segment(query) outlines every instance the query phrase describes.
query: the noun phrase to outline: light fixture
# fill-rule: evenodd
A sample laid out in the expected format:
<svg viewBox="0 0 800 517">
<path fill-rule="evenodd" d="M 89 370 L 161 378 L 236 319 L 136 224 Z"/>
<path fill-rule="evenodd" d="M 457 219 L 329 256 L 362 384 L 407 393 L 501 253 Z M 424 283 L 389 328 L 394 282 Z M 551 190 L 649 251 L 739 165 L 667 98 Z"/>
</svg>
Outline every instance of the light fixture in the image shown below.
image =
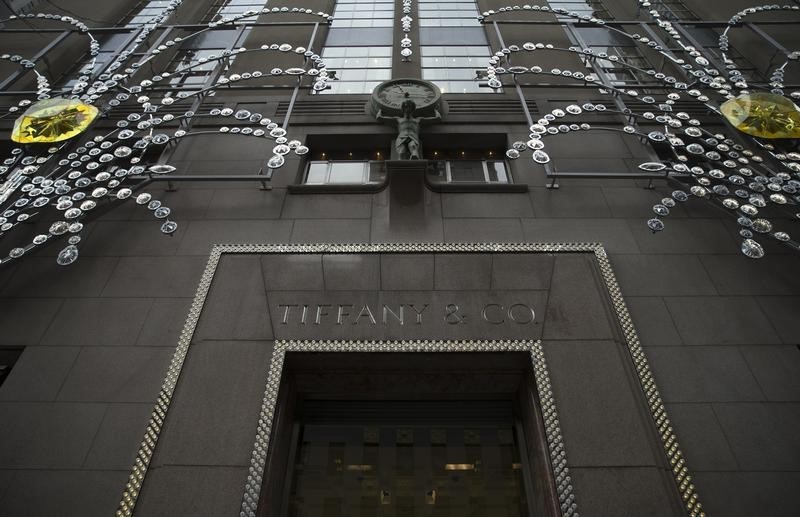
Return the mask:
<svg viewBox="0 0 800 517">
<path fill-rule="evenodd" d="M 373 470 L 373 466 L 369 464 L 349 464 L 345 466 L 345 470 L 350 471 L 367 472 Z"/>
<path fill-rule="evenodd" d="M 466 471 L 475 470 L 475 464 L 471 463 L 449 463 L 444 465 L 444 469 L 448 471 Z"/>
</svg>

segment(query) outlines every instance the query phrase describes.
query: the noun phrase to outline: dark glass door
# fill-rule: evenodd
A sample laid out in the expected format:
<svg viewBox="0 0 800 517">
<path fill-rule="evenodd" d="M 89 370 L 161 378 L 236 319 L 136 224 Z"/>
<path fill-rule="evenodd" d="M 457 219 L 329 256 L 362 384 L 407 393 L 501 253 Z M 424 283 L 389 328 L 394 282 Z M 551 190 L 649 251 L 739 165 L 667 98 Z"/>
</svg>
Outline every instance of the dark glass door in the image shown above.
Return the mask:
<svg viewBox="0 0 800 517">
<path fill-rule="evenodd" d="M 289 469 L 290 485 L 284 503 L 284 515 L 294 517 L 425 517 L 528 517 L 519 439 L 512 401 L 478 401 L 303 401 L 295 433 L 295 460 Z"/>
</svg>

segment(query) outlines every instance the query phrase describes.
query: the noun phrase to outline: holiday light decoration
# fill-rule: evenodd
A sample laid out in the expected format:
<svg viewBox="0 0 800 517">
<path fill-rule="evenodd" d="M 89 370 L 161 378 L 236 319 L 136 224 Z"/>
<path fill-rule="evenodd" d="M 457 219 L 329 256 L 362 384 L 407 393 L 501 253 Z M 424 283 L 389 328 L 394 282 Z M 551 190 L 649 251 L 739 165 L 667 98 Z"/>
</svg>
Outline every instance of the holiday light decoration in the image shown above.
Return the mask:
<svg viewBox="0 0 800 517">
<path fill-rule="evenodd" d="M 668 149 L 670 155 L 662 160 L 641 163 L 638 168 L 662 178 L 665 172 L 679 187 L 653 207 L 655 215 L 646 222 L 653 232 L 662 231 L 671 208 L 694 197 L 715 203 L 730 211 L 740 226 L 741 252 L 752 259 L 765 256 L 764 246 L 756 239 L 770 238 L 800 252 L 799 240 L 780 228 L 763 212 L 766 207 L 784 208 L 790 219 L 800 219 L 800 159 L 796 140 L 800 135 L 800 110 L 794 102 L 800 98 L 800 91 L 784 92 L 783 76 L 788 64 L 800 61 L 800 51 L 788 51 L 783 62 L 772 72 L 767 91 L 754 91 L 734 60 L 729 57 L 729 31 L 748 15 L 771 11 L 790 11 L 789 16 L 800 13 L 798 5 L 766 5 L 747 8 L 735 14 L 719 37 L 719 47 L 722 52 L 722 69 L 714 67 L 712 57 L 684 41 L 679 30 L 646 0 L 639 0 L 640 5 L 663 33 L 679 50 L 672 52 L 659 39 L 626 32 L 599 18 L 549 6 L 515 5 L 485 12 L 478 19 L 484 23 L 507 12 L 518 16 L 555 15 L 611 32 L 619 37 L 657 52 L 676 67 L 676 76 L 637 67 L 616 56 L 588 47 L 561 48 L 551 43 L 530 41 L 509 45 L 497 51 L 487 65 L 488 86 L 497 90 L 503 86 L 502 77 L 528 74 L 575 79 L 597 87 L 602 94 L 635 100 L 647 107 L 640 111 L 622 110 L 614 103 L 576 103 L 553 109 L 530 127 L 529 140 L 514 142 L 506 154 L 509 159 L 516 159 L 529 150 L 534 163 L 545 164 L 552 161 L 545 148 L 545 137 L 573 132 L 598 130 L 617 131 Z M 539 66 L 510 65 L 509 59 L 517 53 L 537 53 L 548 50 L 577 56 L 584 64 L 600 59 L 646 75 L 662 84 L 666 93 L 658 95 L 620 86 L 593 73 L 557 68 L 546 70 Z M 687 100 L 699 103 L 732 125 L 709 131 L 696 117 L 674 109 L 677 102 Z M 581 115 L 598 111 L 616 112 L 628 122 L 618 127 L 596 127 L 580 120 Z M 646 126 L 659 125 L 659 129 L 642 129 Z"/>
<path fill-rule="evenodd" d="M 160 153 L 148 153 L 197 135 L 213 133 L 273 141 L 273 154 L 265 166 L 272 169 L 281 167 L 289 153 L 304 155 L 310 150 L 299 140 L 289 138 L 285 127 L 257 112 L 227 108 L 194 112 L 192 104 L 202 107 L 201 99 L 233 84 L 273 76 L 310 77 L 312 91 L 326 90 L 329 76 L 321 57 L 310 49 L 285 43 L 265 44 L 256 49 L 235 48 L 201 58 L 197 62 L 172 71 L 163 71 L 140 80 L 144 65 L 151 64 L 158 55 L 177 48 L 209 30 L 227 28 L 246 18 L 262 15 L 306 14 L 318 16 L 325 24 L 333 20 L 329 14 L 298 7 L 269 7 L 215 20 L 189 35 L 168 39 L 142 51 L 150 34 L 164 25 L 166 20 L 181 4 L 181 0 L 172 0 L 161 12 L 141 27 L 131 49 L 118 49 L 112 62 L 96 72 L 100 45 L 88 26 L 72 17 L 49 14 L 33 14 L 13 16 L 0 22 L 5 23 L 35 19 L 70 25 L 89 40 L 90 62 L 81 70 L 69 89 L 59 94 L 32 60 L 9 54 L 0 56 L 35 74 L 37 79 L 37 100 L 23 99 L 4 115 L 17 117 L 11 139 L 19 144 L 0 165 L 0 243 L 9 241 L 22 224 L 35 218 L 51 218 L 48 230 L 0 254 L 0 265 L 11 262 L 56 239 L 65 238 L 66 242 L 56 258 L 58 264 L 69 265 L 78 259 L 84 220 L 99 206 L 130 199 L 150 210 L 165 234 L 175 233 L 178 224 L 170 218 L 171 210 L 147 192 L 135 192 L 135 178 L 173 173 L 176 168 L 155 158 Z M 209 86 L 193 90 L 172 86 L 196 68 L 224 62 L 246 53 L 294 53 L 304 62 L 303 66 L 284 69 L 275 67 L 219 77 Z M 218 131 L 192 130 L 191 123 L 199 119 L 219 120 Z M 96 122 L 112 117 L 119 119 L 114 128 L 100 127 Z M 166 106 L 187 105 L 186 112 L 175 114 L 174 108 L 164 114 Z"/>
</svg>

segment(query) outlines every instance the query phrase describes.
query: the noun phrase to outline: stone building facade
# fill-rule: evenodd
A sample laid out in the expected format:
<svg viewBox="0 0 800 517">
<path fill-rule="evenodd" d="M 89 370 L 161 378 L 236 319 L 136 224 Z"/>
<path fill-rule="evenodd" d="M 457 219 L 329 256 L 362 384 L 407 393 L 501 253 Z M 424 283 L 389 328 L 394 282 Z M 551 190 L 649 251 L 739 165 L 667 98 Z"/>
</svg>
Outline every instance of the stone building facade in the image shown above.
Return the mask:
<svg viewBox="0 0 800 517">
<path fill-rule="evenodd" d="M 652 55 L 546 13 L 532 25 L 520 10 L 472 24 L 473 14 L 507 6 L 502 1 L 412 2 L 411 56 L 401 55 L 403 2 L 308 0 L 265 5 L 309 8 L 312 14 L 263 15 L 208 31 L 201 44 L 169 47 L 136 72 L 137 81 L 229 48 L 282 44 L 313 49 L 338 72 L 330 90 L 318 94 L 291 75 L 268 77 L 257 86 L 229 85 L 206 97 L 200 109 L 248 110 L 271 118 L 310 148 L 308 156 L 287 155 L 283 167 L 269 168 L 274 143 L 219 134 L 219 122 L 198 120 L 193 129 L 207 133 L 167 147 L 158 161 L 177 167 L 172 175 L 139 185 L 171 208 L 178 230 L 163 236 L 149 211 L 131 201 L 100 209 L 87 219 L 77 263 L 57 266 L 55 243 L 0 268 L 0 354 L 9 369 L 0 387 L 0 515 L 159 515 L 326 515 L 570 515 L 573 501 L 582 516 L 687 515 L 686 497 L 697 496 L 708 516 L 790 516 L 800 514 L 800 287 L 798 254 L 769 241 L 764 259 L 752 260 L 741 254 L 739 228 L 730 212 L 695 198 L 672 208 L 665 231 L 654 233 L 645 225 L 653 206 L 675 189 L 673 182 L 646 177 L 637 166 L 657 155 L 649 144 L 615 131 L 572 132 L 548 139 L 549 164 L 504 158 L 512 142 L 529 140 L 529 122 L 568 104 L 614 103 L 613 97 L 557 77 L 525 76 L 494 92 L 477 72 L 502 47 L 529 41 L 613 49 L 623 57 L 660 69 Z M 436 165 L 422 171 L 388 159 L 396 128 L 376 121 L 368 106 L 373 85 L 392 78 L 428 79 L 444 89 L 444 120 L 422 124 L 423 157 Z M 63 0 L 58 2 L 13 2 L 2 8 L 67 15 L 85 20 L 110 56 L 161 2 Z M 749 2 L 684 0 L 654 2 L 701 43 Z M 264 1 L 185 0 L 164 22 L 174 39 L 225 16 L 265 7 Z M 244 54 L 169 85 L 174 90 L 198 88 L 216 76 L 302 66 L 302 54 Z M 50 21 L 35 18 L 1 23 L 2 52 L 34 57 L 63 29 Z M 68 33 L 36 63 L 57 84 L 74 78 L 86 58 L 81 34 Z M 550 2 L 551 6 L 626 22 L 625 29 L 650 20 L 635 0 Z M 765 35 L 742 29 L 732 37 L 744 70 L 764 76 L 778 60 Z M 792 13 L 759 13 L 758 27 L 790 51 L 798 41 Z M 542 50 L 514 62 L 546 69 L 586 67 L 576 58 Z M 1 104 L 7 108 L 36 88 L 29 75 L 21 74 L 5 84 Z M 618 113 L 585 114 L 594 126 L 624 126 Z M 326 427 L 333 423 L 358 428 L 355 446 Z M 606 67 L 613 80 L 635 86 L 647 78 Z M 312 425 L 328 431 L 323 452 L 313 448 Z M 722 128 L 709 112 L 696 107 L 691 116 Z M 163 27 L 147 36 L 143 48 L 160 46 Z M 111 128 L 121 117 L 112 111 L 96 128 Z M 3 78 L 19 69 L 3 61 Z M 9 117 L 0 122 L 4 136 L 12 130 Z M 789 66 L 786 85 L 800 83 Z M 314 13 L 334 13 L 333 25 Z"/>
</svg>

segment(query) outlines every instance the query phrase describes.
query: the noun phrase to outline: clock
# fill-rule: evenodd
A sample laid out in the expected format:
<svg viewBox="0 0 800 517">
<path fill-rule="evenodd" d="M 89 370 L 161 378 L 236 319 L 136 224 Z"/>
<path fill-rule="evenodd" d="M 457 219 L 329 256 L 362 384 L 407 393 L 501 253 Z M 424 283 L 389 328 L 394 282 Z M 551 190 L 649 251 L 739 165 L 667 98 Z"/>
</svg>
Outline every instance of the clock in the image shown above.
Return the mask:
<svg viewBox="0 0 800 517">
<path fill-rule="evenodd" d="M 434 107 L 441 103 L 441 91 L 434 83 L 417 79 L 392 79 L 376 86 L 372 93 L 371 106 L 374 115 L 379 111 L 390 114 L 400 114 L 402 105 L 405 101 L 410 100 L 414 102 L 417 112 L 432 112 Z"/>
</svg>

